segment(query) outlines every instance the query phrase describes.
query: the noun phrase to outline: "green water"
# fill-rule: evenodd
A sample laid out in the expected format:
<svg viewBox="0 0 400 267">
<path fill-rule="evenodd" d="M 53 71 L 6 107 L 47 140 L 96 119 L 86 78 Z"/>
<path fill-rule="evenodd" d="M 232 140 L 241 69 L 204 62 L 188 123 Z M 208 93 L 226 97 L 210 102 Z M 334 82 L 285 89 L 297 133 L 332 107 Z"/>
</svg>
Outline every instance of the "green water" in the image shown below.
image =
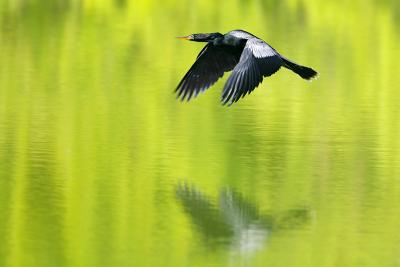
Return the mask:
<svg viewBox="0 0 400 267">
<path fill-rule="evenodd" d="M 400 64 L 400 5 L 398 1 L 319 1 L 315 0 L 251 1 L 190 1 L 176 0 L 154 1 L 75 1 L 3 0 L 0 4 L 0 266 L 9 267 L 172 266 L 316 266 L 400 266 Z M 230 107 L 221 107 L 219 100 L 225 77 L 204 94 L 187 104 L 176 101 L 173 91 L 202 48 L 202 44 L 181 41 L 173 37 L 198 32 L 225 32 L 237 28 L 245 29 L 264 39 L 285 56 L 320 71 L 320 78 L 310 84 L 284 69 L 268 79 L 250 95 Z"/>
</svg>

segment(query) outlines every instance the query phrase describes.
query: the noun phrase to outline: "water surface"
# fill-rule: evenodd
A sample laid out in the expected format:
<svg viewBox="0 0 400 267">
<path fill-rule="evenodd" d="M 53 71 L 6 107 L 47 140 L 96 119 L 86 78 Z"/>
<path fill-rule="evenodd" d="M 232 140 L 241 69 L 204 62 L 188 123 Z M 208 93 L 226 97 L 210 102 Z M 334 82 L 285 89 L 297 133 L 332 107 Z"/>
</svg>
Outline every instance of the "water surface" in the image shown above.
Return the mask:
<svg viewBox="0 0 400 267">
<path fill-rule="evenodd" d="M 1 1 L 0 10 L 0 266 L 10 267 L 27 266 L 172 266 L 400 266 L 400 151 L 399 95 L 400 21 L 399 3 L 392 1 L 226 1 L 219 3 L 212 1 L 52 1 Z M 238 28 L 245 29 L 266 40 L 286 57 L 319 70 L 320 78 L 312 83 L 306 82 L 286 69 L 267 79 L 250 95 L 230 107 L 221 107 L 219 100 L 225 77 L 203 95 L 188 103 L 176 101 L 173 90 L 193 62 L 203 44 L 183 42 L 173 37 L 198 32 L 225 32 Z"/>
</svg>

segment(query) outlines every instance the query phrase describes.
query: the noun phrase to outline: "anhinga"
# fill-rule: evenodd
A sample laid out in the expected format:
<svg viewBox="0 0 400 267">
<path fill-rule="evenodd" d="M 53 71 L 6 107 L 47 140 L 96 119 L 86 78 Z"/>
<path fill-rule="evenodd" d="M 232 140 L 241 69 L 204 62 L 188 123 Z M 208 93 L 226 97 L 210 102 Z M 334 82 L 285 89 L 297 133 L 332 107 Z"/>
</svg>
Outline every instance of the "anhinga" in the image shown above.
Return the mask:
<svg viewBox="0 0 400 267">
<path fill-rule="evenodd" d="M 176 90 L 178 97 L 182 100 L 189 100 L 208 88 L 214 84 L 225 72 L 233 70 L 224 87 L 221 100 L 223 104 L 231 104 L 237 101 L 242 97 L 251 92 L 262 82 L 263 77 L 270 76 L 279 70 L 281 66 L 288 68 L 304 79 L 309 80 L 317 76 L 317 72 L 311 68 L 299 65 L 287 59 L 281 55 L 273 48 L 264 41 L 245 31 L 241 30 L 234 30 L 225 34 L 217 33 L 205 33 L 193 34 L 177 38 L 200 42 L 207 42 L 206 46 L 201 50 L 195 62 L 180 82 Z"/>
</svg>

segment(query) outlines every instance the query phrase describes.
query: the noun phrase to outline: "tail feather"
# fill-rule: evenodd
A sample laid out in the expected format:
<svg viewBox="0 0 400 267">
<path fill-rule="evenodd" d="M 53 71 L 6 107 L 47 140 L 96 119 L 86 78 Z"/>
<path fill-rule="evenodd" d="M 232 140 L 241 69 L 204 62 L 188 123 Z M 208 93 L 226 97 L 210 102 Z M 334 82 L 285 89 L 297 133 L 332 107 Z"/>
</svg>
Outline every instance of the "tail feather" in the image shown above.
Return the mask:
<svg viewBox="0 0 400 267">
<path fill-rule="evenodd" d="M 291 70 L 300 76 L 304 79 L 309 80 L 315 78 L 318 74 L 316 71 L 311 68 L 304 66 L 299 65 L 283 57 L 282 56 L 283 64 L 284 62 L 283 66 Z"/>
</svg>

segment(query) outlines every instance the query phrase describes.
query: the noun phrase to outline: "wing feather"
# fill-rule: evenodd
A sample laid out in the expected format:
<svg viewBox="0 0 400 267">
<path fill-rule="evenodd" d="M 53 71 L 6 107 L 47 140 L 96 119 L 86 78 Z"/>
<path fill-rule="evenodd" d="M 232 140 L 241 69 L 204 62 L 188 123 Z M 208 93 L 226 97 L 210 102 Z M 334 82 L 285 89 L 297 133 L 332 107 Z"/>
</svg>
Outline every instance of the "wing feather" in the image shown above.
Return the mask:
<svg viewBox="0 0 400 267">
<path fill-rule="evenodd" d="M 274 74 L 282 65 L 282 60 L 280 55 L 269 45 L 260 39 L 256 38 L 252 38 L 248 40 L 239 60 L 239 62 L 233 70 L 224 87 L 221 101 L 225 104 L 231 104 L 237 101 L 242 97 L 251 92 L 261 83 L 264 77 Z"/>
<path fill-rule="evenodd" d="M 232 70 L 239 61 L 240 54 L 234 53 L 231 49 L 227 49 L 223 46 L 215 46 L 211 43 L 208 43 L 200 52 L 195 62 L 180 82 L 175 91 L 177 93 L 177 97 L 183 100 L 189 100 L 193 97 L 197 96 L 199 93 L 204 91 L 214 84 L 217 80 L 223 76 L 224 72 Z"/>
</svg>

